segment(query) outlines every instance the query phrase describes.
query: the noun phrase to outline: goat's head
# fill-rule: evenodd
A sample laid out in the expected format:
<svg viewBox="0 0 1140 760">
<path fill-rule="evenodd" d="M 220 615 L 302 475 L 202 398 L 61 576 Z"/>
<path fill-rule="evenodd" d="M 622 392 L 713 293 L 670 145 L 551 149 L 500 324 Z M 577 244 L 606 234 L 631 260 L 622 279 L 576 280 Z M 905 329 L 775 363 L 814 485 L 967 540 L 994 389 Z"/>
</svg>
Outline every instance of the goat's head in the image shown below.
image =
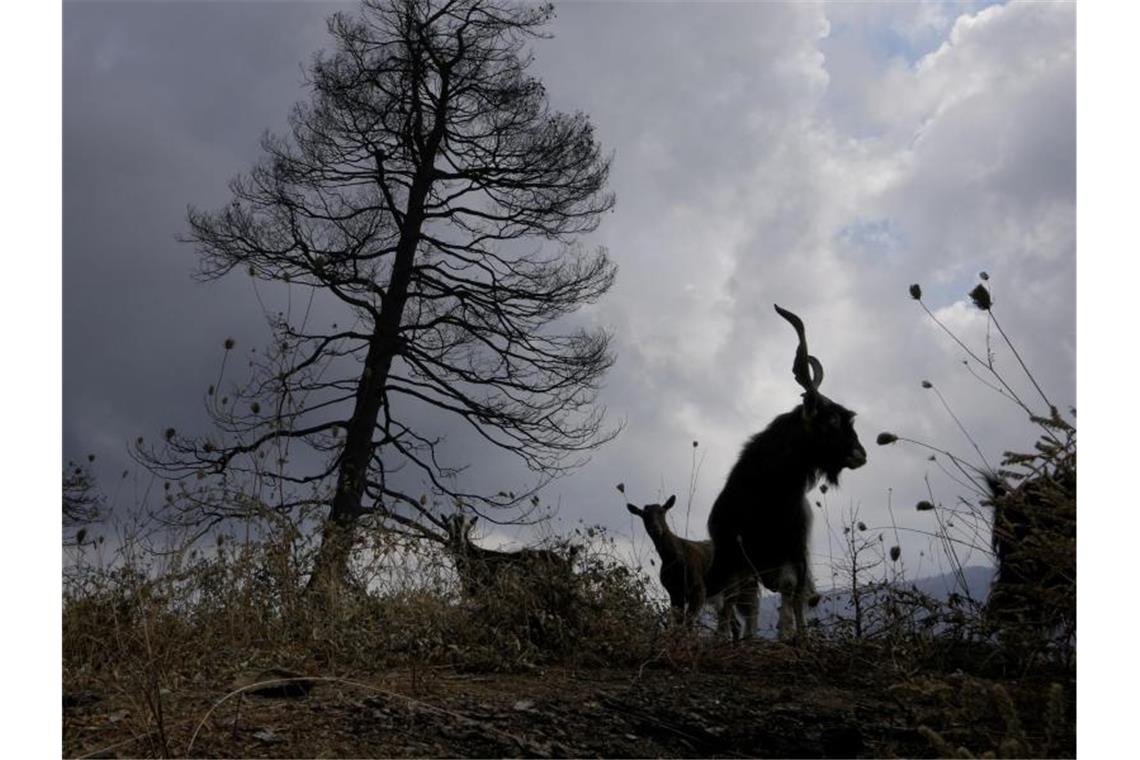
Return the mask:
<svg viewBox="0 0 1140 760">
<path fill-rule="evenodd" d="M 802 320 L 793 313 L 775 305 L 776 311 L 794 327 L 799 340 L 793 365 L 793 373 L 796 380 L 804 389 L 802 411 L 805 432 L 817 457 L 817 464 L 830 483 L 836 484 L 842 468 L 856 469 L 866 464 L 867 456 L 854 428 L 855 413 L 823 395 L 818 390 L 824 376 L 822 364 L 817 358 L 809 354 Z"/>
<path fill-rule="evenodd" d="M 455 552 L 464 553 L 470 544 L 470 535 L 478 518 L 477 516 L 469 516 L 459 513 L 444 517 L 444 522 L 447 532 L 447 547 Z"/>
<path fill-rule="evenodd" d="M 648 504 L 641 508 L 631 503 L 627 503 L 627 510 L 642 519 L 647 531 L 651 537 L 663 537 L 670 534 L 670 530 L 666 521 L 666 512 L 674 506 L 676 499 L 675 495 L 671 495 L 663 504 Z"/>
</svg>

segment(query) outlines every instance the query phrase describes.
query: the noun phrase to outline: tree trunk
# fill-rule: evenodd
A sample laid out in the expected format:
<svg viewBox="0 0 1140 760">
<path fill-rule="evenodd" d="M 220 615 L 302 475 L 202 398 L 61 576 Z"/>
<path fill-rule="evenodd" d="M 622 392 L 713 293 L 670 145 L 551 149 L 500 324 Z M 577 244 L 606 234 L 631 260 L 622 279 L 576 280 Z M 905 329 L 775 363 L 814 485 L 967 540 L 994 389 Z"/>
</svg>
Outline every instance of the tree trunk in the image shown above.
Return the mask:
<svg viewBox="0 0 1140 760">
<path fill-rule="evenodd" d="M 374 450 L 373 436 L 393 359 L 399 348 L 399 334 L 424 214 L 424 205 L 430 183 L 432 159 L 426 159 L 409 194 L 408 207 L 396 252 L 391 278 L 379 313 L 355 395 L 355 406 L 349 421 L 330 513 L 323 530 L 321 545 L 309 584 L 309 589 L 326 584 L 341 585 L 345 579 L 356 526 L 362 511 L 362 501 L 367 480 L 368 466 Z"/>
</svg>

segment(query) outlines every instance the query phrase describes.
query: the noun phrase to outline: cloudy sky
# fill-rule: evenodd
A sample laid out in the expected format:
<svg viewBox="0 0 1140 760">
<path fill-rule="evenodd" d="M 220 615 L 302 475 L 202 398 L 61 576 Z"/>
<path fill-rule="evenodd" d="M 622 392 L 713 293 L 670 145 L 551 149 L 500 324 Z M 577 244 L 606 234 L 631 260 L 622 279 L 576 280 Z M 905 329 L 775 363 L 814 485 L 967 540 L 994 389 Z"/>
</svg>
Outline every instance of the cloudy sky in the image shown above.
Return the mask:
<svg viewBox="0 0 1140 760">
<path fill-rule="evenodd" d="M 931 486 L 936 501 L 951 506 L 961 491 L 916 449 L 874 446 L 875 434 L 888 429 L 981 460 L 924 380 L 934 383 L 991 464 L 1007 449 L 1027 450 L 1036 435 L 1020 411 L 965 371 L 962 351 L 928 320 L 906 290 L 918 281 L 932 310 L 982 353 L 987 323 L 965 298 L 982 270 L 989 272 L 998 318 L 1050 399 L 1063 409 L 1076 404 L 1075 9 L 1070 3 L 562 3 L 548 39 L 535 43 L 536 69 L 557 109 L 586 111 L 614 161 L 611 182 L 618 203 L 589 242 L 606 246 L 621 270 L 615 288 L 583 317 L 612 329 L 617 358 L 602 399 L 624 431 L 583 469 L 547 489 L 543 501 L 558 506 L 562 531 L 580 520 L 605 525 L 646 552 L 640 525 L 632 524 L 615 483 L 640 504 L 678 493 L 674 528 L 703 538 L 706 514 L 745 440 L 799 401 L 790 369 L 796 336 L 771 308 L 776 302 L 805 318 L 810 348 L 826 367 L 825 394 L 858 412 L 857 427 L 871 460 L 820 499 L 812 541 L 817 581 L 829 586 L 828 556 L 838 552 L 837 531 L 851 509 L 873 529 L 898 523 L 907 570 L 914 576 L 942 572 L 930 538 L 932 518 L 913 509 Z M 69 2 L 63 13 L 63 447 L 65 460 L 93 454 L 106 491 L 124 507 L 138 498 L 127 443 L 165 429 L 204 430 L 203 392 L 217 375 L 224 339 L 233 336 L 243 348 L 263 345 L 267 332 L 249 277 L 195 284 L 193 247 L 179 243 L 188 204 L 211 210 L 228 202 L 226 182 L 257 160 L 262 130 L 281 130 L 290 105 L 302 97 L 303 66 L 328 40 L 322 19 L 338 7 L 330 3 L 204 2 L 158 4 Z M 496 490 L 522 484 L 522 474 L 501 456 L 456 442 L 452 459 L 471 464 L 471 483 Z M 1028 402 L 1038 399 L 1004 346 L 994 344 L 995 363 Z M 527 530 L 504 528 L 484 537 L 488 543 L 527 541 Z M 686 525 L 686 508 L 694 460 L 701 464 Z"/>
</svg>

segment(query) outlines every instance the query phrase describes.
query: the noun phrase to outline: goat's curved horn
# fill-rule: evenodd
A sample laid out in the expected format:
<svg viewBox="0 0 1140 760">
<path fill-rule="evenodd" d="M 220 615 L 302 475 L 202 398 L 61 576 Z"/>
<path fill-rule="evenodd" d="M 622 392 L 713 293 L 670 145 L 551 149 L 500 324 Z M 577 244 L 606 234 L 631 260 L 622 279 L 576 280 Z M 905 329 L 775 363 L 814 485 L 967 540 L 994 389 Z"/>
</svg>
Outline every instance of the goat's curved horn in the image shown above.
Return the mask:
<svg viewBox="0 0 1140 760">
<path fill-rule="evenodd" d="M 793 373 L 796 380 L 806 391 L 812 393 L 816 392 L 823 379 L 823 370 L 822 365 L 816 357 L 809 355 L 808 351 L 804 326 L 802 321 L 797 315 L 774 304 L 776 312 L 791 324 L 796 331 L 799 340 L 793 365 Z"/>
<path fill-rule="evenodd" d="M 822 365 L 816 357 L 809 355 L 808 360 L 812 370 L 812 384 L 814 389 L 818 389 L 822 382 L 824 374 Z"/>
</svg>

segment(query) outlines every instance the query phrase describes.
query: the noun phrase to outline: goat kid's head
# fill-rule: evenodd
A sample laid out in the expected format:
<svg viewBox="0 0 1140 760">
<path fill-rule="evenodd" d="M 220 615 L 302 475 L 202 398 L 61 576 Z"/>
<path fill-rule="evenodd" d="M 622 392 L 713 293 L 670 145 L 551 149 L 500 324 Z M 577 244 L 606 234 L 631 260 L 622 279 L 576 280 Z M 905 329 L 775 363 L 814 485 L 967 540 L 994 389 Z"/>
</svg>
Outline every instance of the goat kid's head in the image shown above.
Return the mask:
<svg viewBox="0 0 1140 760">
<path fill-rule="evenodd" d="M 627 503 L 627 510 L 642 519 L 646 529 L 651 537 L 662 537 L 670 534 L 665 515 L 668 510 L 674 506 L 676 499 L 675 495 L 671 495 L 663 504 L 649 504 L 641 508 L 631 503 Z"/>
<path fill-rule="evenodd" d="M 824 374 L 822 365 L 816 357 L 809 354 L 802 320 L 795 314 L 775 305 L 776 311 L 794 327 L 799 340 L 793 365 L 793 374 L 797 382 L 804 388 L 802 410 L 804 428 L 821 470 L 829 482 L 836 484 L 842 468 L 857 469 L 866 463 L 867 455 L 857 436 L 854 426 L 855 413 L 823 395 L 819 390 Z"/>
</svg>

